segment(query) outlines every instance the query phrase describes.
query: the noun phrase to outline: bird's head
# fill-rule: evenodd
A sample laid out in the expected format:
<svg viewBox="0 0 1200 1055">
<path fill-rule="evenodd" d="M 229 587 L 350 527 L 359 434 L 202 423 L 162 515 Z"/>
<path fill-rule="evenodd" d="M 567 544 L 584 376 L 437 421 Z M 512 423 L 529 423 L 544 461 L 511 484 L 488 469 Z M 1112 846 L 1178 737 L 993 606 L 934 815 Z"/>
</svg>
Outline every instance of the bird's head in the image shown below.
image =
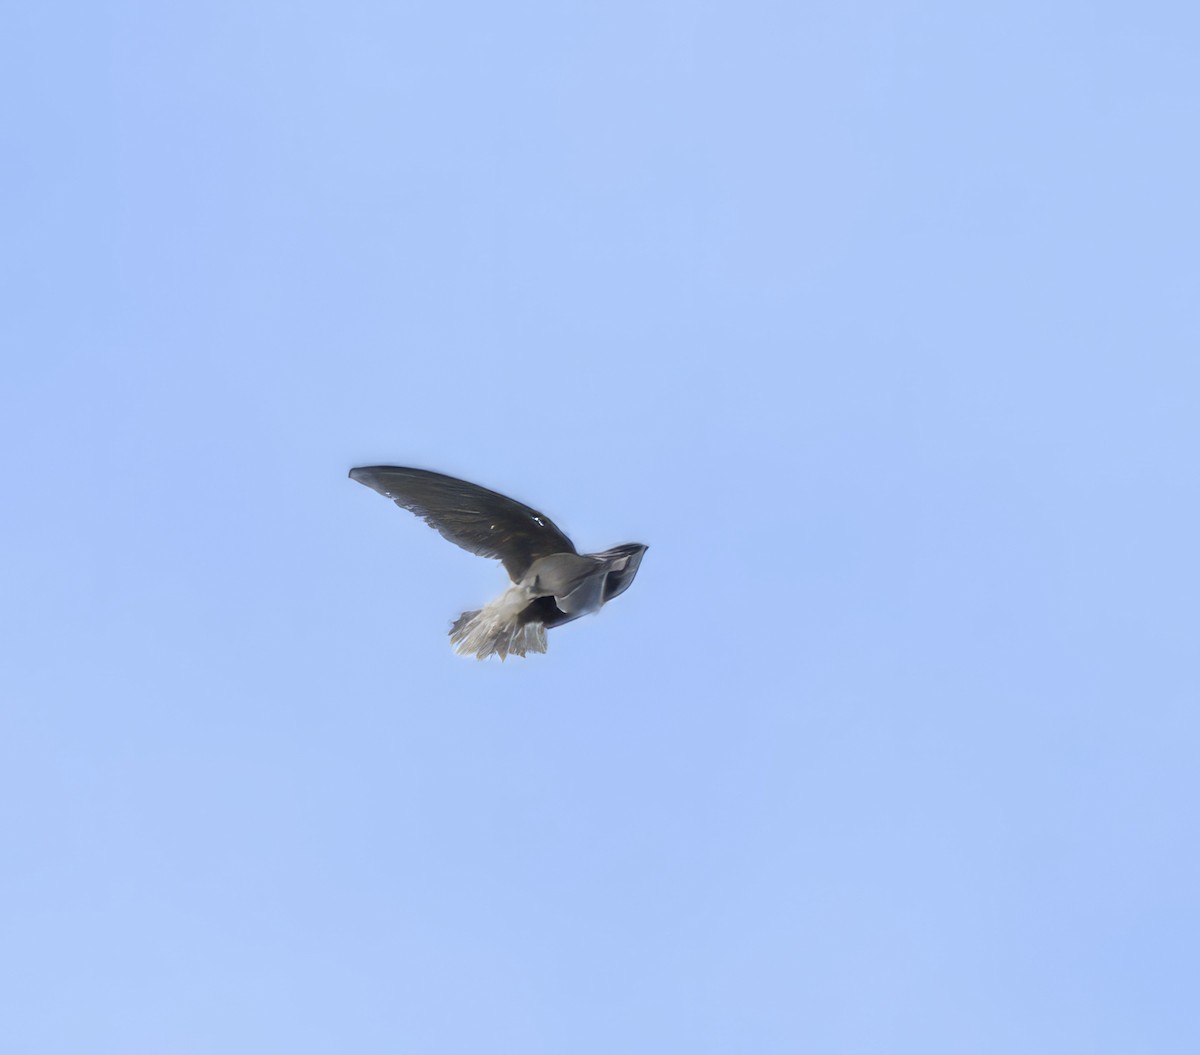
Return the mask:
<svg viewBox="0 0 1200 1055">
<path fill-rule="evenodd" d="M 607 563 L 607 571 L 602 602 L 606 603 L 627 589 L 636 575 L 642 558 L 649 546 L 642 544 L 628 543 L 591 555 Z"/>
</svg>

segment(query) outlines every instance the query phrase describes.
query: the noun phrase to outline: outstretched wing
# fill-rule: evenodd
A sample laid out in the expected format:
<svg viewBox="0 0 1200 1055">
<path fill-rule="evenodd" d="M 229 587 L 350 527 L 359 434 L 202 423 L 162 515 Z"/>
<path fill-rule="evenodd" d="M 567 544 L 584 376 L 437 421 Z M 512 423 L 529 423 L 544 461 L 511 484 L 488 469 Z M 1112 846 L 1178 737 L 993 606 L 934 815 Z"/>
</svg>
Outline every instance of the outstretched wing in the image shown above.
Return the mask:
<svg viewBox="0 0 1200 1055">
<path fill-rule="evenodd" d="M 534 560 L 551 554 L 577 552 L 568 537 L 541 513 L 500 494 L 462 480 L 420 469 L 389 466 L 373 466 L 351 469 L 349 477 L 369 487 L 422 518 L 449 540 L 476 555 L 501 560 L 511 579 L 518 583 Z"/>
</svg>

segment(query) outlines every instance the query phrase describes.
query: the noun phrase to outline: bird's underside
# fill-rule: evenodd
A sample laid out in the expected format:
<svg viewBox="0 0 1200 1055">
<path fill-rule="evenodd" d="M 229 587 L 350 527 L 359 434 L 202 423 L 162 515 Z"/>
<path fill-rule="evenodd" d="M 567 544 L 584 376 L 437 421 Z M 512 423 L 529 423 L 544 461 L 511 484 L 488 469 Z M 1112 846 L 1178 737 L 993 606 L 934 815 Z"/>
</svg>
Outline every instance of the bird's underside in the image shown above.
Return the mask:
<svg viewBox="0 0 1200 1055">
<path fill-rule="evenodd" d="M 387 466 L 353 468 L 349 476 L 424 519 L 450 541 L 475 554 L 501 560 L 513 584 L 502 595 L 478 610 L 461 614 L 449 634 L 457 652 L 482 659 L 494 654 L 500 657 L 547 651 L 546 631 L 594 611 L 626 589 L 635 576 L 646 546 L 631 543 L 595 554 L 579 555 L 569 538 L 544 515 L 512 499 L 465 481 L 421 469 Z"/>
</svg>

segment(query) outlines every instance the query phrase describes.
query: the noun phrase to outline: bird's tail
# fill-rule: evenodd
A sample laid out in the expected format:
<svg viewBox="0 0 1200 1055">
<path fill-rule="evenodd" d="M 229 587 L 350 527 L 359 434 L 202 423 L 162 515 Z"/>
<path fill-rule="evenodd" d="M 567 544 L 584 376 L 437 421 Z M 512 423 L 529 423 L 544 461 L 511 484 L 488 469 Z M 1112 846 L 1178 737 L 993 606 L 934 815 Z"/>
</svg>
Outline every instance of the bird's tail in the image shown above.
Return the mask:
<svg viewBox="0 0 1200 1055">
<path fill-rule="evenodd" d="M 502 661 L 510 654 L 523 656 L 528 652 L 547 652 L 546 626 L 540 621 L 522 621 L 520 608 L 516 607 L 513 598 L 507 593 L 480 610 L 462 613 L 448 633 L 458 655 L 474 655 L 481 660 L 493 654 L 499 655 Z M 528 598 L 520 598 L 523 607 Z"/>
</svg>

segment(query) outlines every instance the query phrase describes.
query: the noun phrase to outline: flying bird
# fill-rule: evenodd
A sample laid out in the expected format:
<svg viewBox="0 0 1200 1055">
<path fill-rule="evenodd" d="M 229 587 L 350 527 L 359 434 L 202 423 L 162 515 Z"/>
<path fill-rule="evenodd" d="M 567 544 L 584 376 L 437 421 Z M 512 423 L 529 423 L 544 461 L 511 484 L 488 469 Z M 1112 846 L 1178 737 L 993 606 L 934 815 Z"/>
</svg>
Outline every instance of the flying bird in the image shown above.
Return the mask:
<svg viewBox="0 0 1200 1055">
<path fill-rule="evenodd" d="M 501 657 L 547 651 L 546 631 L 598 609 L 631 586 L 647 546 L 632 542 L 593 554 L 579 554 L 570 539 L 545 515 L 506 496 L 459 479 L 426 470 L 391 466 L 372 466 L 351 469 L 349 476 L 425 520 L 445 538 L 475 555 L 501 560 L 513 584 L 503 594 L 479 610 L 464 612 L 448 632 L 457 653 L 483 659 L 495 653 Z"/>
</svg>

